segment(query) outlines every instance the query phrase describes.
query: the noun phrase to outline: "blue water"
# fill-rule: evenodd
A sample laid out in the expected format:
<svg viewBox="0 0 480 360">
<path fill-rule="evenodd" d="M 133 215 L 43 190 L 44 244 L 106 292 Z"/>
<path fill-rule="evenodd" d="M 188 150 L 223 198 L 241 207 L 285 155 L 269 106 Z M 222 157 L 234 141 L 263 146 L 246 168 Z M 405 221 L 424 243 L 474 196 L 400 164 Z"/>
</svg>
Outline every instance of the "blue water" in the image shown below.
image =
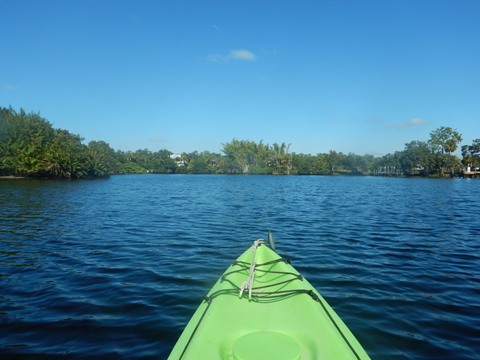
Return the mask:
<svg viewBox="0 0 480 360">
<path fill-rule="evenodd" d="M 292 258 L 292 263 L 320 292 L 348 325 L 373 359 L 478 359 L 480 355 L 480 180 L 439 180 L 360 177 L 319 177 L 143 175 L 114 177 L 108 180 L 84 181 L 55 181 L 1 180 L 0 188 L 0 358 L 78 359 L 85 358 L 120 359 L 166 359 L 183 328 L 202 298 L 230 263 L 256 239 L 273 230 L 279 254 Z"/>
</svg>

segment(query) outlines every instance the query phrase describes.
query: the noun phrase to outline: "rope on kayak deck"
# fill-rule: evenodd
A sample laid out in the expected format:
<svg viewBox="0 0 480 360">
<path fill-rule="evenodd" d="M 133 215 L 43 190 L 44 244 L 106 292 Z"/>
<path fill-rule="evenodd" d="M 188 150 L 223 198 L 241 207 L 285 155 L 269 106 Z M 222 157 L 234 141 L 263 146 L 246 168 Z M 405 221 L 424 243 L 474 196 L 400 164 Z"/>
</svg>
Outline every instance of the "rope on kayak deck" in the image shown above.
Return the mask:
<svg viewBox="0 0 480 360">
<path fill-rule="evenodd" d="M 252 298 L 252 294 L 254 281 L 256 264 L 255 263 L 255 258 L 257 247 L 264 243 L 264 239 L 259 239 L 254 241 L 254 244 L 252 248 L 252 260 L 250 266 L 249 275 L 248 279 L 244 282 L 240 288 L 239 295 L 240 299 L 241 298 L 245 290 L 248 290 L 249 298 L 250 299 Z"/>
</svg>

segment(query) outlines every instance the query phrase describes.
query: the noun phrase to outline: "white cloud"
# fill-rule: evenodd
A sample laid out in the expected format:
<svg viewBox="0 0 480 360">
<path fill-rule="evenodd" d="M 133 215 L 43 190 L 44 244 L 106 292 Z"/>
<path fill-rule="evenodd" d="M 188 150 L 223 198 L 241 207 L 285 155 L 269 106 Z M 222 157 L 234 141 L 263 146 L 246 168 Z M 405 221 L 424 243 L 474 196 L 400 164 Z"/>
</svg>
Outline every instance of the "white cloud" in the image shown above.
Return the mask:
<svg viewBox="0 0 480 360">
<path fill-rule="evenodd" d="M 248 50 L 231 50 L 230 53 L 230 58 L 234 59 L 250 61 L 254 61 L 256 58 L 254 54 Z"/>
<path fill-rule="evenodd" d="M 255 61 L 256 57 L 254 53 L 248 50 L 242 49 L 238 49 L 240 50 L 232 50 L 227 54 L 210 54 L 208 57 L 208 61 L 211 62 L 228 62 L 232 60 L 247 61 Z"/>
<path fill-rule="evenodd" d="M 406 127 L 417 126 L 426 124 L 430 123 L 426 120 L 424 120 L 416 118 L 412 118 L 412 119 L 406 122 L 399 123 L 390 125 L 387 127 L 399 128 Z"/>
<path fill-rule="evenodd" d="M 420 119 L 414 118 L 412 119 L 406 123 L 408 125 L 406 126 L 411 126 L 422 125 L 428 123 L 428 121 Z"/>
</svg>

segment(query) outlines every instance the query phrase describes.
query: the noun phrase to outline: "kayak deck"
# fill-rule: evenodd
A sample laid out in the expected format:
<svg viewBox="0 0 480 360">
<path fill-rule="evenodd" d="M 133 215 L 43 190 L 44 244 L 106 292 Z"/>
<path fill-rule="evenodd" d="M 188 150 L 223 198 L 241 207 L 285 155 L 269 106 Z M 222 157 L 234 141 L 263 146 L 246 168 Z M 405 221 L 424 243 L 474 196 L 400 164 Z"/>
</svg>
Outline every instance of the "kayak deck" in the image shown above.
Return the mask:
<svg viewBox="0 0 480 360">
<path fill-rule="evenodd" d="M 227 269 L 202 302 L 183 332 L 171 353 L 169 359 L 286 359 L 368 359 L 369 357 L 350 331 L 329 305 L 305 278 L 285 260 L 272 250 L 258 241 L 246 251 Z"/>
</svg>

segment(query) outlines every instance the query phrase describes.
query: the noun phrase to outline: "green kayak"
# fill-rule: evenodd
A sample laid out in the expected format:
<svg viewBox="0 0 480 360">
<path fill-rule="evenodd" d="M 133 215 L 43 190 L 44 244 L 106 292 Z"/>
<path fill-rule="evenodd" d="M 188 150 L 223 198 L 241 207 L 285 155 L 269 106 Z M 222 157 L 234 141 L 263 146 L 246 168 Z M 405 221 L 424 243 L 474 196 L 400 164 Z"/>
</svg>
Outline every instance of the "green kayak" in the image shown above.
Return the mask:
<svg viewBox="0 0 480 360">
<path fill-rule="evenodd" d="M 169 359 L 210 359 L 261 360 L 270 359 L 281 360 L 304 359 L 369 359 L 368 355 L 344 323 L 311 284 L 283 258 L 264 244 L 263 240 L 259 239 L 230 266 L 213 287 L 193 315 L 170 354 Z"/>
</svg>

